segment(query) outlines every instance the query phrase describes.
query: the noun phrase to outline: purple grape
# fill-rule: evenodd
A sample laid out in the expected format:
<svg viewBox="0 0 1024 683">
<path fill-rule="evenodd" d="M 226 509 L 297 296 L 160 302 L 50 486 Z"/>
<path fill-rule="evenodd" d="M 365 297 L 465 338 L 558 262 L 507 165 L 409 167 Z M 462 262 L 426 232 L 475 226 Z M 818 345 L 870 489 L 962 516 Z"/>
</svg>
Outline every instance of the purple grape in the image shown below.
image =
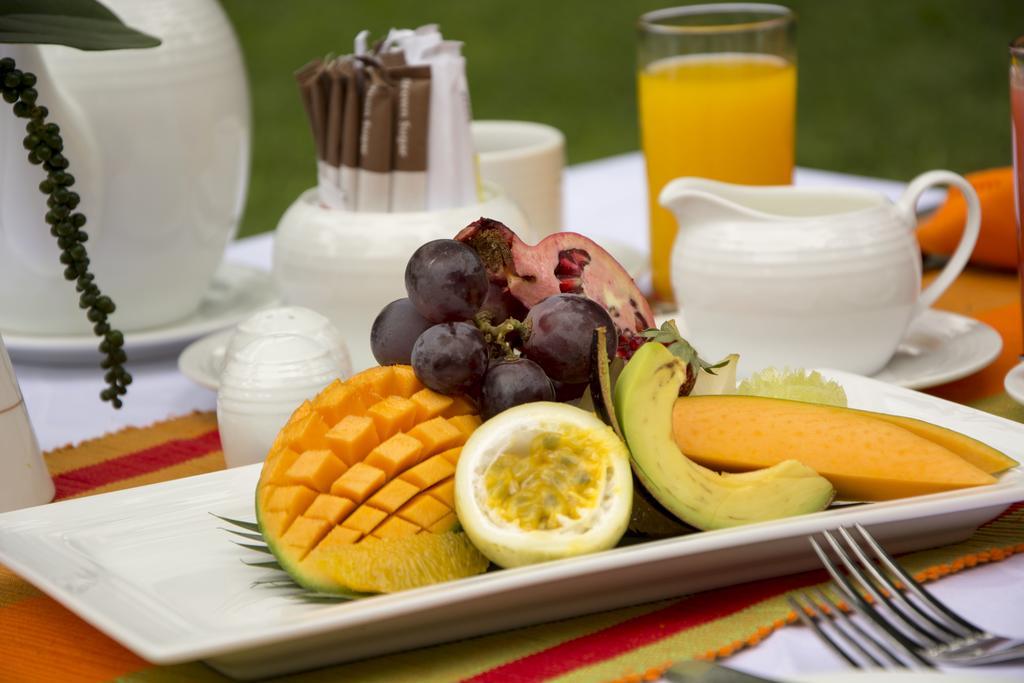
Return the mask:
<svg viewBox="0 0 1024 683">
<path fill-rule="evenodd" d="M 410 300 L 421 315 L 434 323 L 449 322 L 472 319 L 483 303 L 488 290 L 488 277 L 482 261 L 471 247 L 451 239 L 441 239 L 428 242 L 419 247 L 409 259 L 405 272 L 405 285 Z"/>
<path fill-rule="evenodd" d="M 530 310 L 525 321 L 531 330 L 522 350 L 524 355 L 538 364 L 552 380 L 573 384 L 586 382 L 590 374 L 590 354 L 593 332 L 597 327 L 604 326 L 609 333 L 607 346 L 609 357 L 613 357 L 616 351 L 615 329 L 611 317 L 603 306 L 584 296 L 573 294 L 557 294 L 546 298 Z"/>
<path fill-rule="evenodd" d="M 487 369 L 488 361 L 488 351 L 483 335 L 474 325 L 462 322 L 435 324 L 419 336 L 412 349 L 411 362 L 417 377 L 424 385 L 441 394 L 475 393 Z"/>
<path fill-rule="evenodd" d="M 555 392 L 551 382 L 539 365 L 525 358 L 518 359 L 502 361 L 490 367 L 484 377 L 482 389 L 481 411 L 484 419 L 488 419 L 507 409 L 520 404 L 537 401 L 554 401 Z"/>
<path fill-rule="evenodd" d="M 421 316 L 407 297 L 393 301 L 385 306 L 375 319 L 371 330 L 370 341 L 372 353 L 380 365 L 410 364 L 412 348 L 420 334 L 434 324 Z"/>
<path fill-rule="evenodd" d="M 570 384 L 562 382 L 552 381 L 555 392 L 555 400 L 561 402 L 570 402 L 581 398 L 589 386 L 589 382 Z"/>
</svg>

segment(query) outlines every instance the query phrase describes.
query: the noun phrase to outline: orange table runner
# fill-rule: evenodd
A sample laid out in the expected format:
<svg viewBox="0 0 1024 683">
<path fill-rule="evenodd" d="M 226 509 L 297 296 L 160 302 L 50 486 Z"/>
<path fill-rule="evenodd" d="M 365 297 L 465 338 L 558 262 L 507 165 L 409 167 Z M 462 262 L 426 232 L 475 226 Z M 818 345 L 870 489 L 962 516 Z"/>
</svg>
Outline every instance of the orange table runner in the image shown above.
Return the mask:
<svg viewBox="0 0 1024 683">
<path fill-rule="evenodd" d="M 337 680 L 384 681 L 582 681 L 654 678 L 671 659 L 728 655 L 738 648 L 755 643 L 794 618 L 785 600 L 786 593 L 826 581 L 823 572 L 809 572 L 613 611 L 328 668 L 288 678 L 297 682 Z M 23 681 L 214 681 L 227 680 L 200 662 L 159 668 L 141 660 L 5 569 L 0 566 L 0 680 L 12 683 Z M 219 470 L 224 466 L 213 413 L 197 413 L 143 428 L 132 428 L 78 445 L 57 449 L 46 456 L 60 498 L 82 496 Z M 940 302 L 940 306 L 967 313 L 997 329 L 1004 339 L 1004 351 L 992 366 L 968 378 L 932 389 L 930 393 L 1024 422 L 1024 408 L 1012 402 L 1002 391 L 1002 378 L 1016 362 L 1022 345 L 1019 303 L 1009 293 L 1008 276 L 994 276 L 984 271 L 967 271 Z M 901 559 L 921 579 L 930 580 L 986 562 L 997 561 L 1024 550 L 1024 504 L 1018 503 L 963 543 L 909 555 Z"/>
</svg>

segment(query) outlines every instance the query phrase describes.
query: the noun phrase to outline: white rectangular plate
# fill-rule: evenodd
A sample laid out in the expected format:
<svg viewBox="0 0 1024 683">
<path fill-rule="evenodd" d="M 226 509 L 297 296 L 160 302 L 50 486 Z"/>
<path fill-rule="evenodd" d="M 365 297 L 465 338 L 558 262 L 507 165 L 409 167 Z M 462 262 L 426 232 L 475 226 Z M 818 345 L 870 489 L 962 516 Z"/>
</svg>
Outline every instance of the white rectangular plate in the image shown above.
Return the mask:
<svg viewBox="0 0 1024 683">
<path fill-rule="evenodd" d="M 811 569 L 817 566 L 805 537 L 817 531 L 858 522 L 870 527 L 892 552 L 903 552 L 960 541 L 1011 503 L 1024 498 L 1024 475 L 1017 467 L 991 486 L 834 510 L 782 520 L 640 544 L 572 559 L 506 570 L 407 592 L 336 604 L 316 604 L 295 600 L 293 590 L 252 584 L 269 573 L 240 562 L 267 557 L 235 546 L 212 513 L 238 519 L 253 519 L 253 493 L 260 466 L 247 467 L 12 512 L 0 516 L 0 561 L 129 649 L 157 665 L 202 659 L 235 678 L 254 678 L 350 660 Z M 858 376 L 828 372 L 846 387 L 851 406 L 925 419 L 979 438 L 1020 461 L 1024 458 L 1024 426 L 953 403 Z"/>
</svg>

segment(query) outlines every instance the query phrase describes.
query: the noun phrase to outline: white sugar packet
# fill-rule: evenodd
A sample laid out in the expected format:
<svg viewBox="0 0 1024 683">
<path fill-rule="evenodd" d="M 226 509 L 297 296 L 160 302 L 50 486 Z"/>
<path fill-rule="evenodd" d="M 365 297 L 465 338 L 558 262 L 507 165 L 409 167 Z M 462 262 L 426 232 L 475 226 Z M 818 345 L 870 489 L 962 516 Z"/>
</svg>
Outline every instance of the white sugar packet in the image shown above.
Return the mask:
<svg viewBox="0 0 1024 683">
<path fill-rule="evenodd" d="M 468 87 L 465 74 L 465 59 L 461 53 L 462 42 L 443 41 L 424 50 L 422 54 L 423 62 L 431 66 L 431 102 L 429 126 L 427 187 L 428 209 L 432 210 L 471 205 L 478 201 L 475 165 L 475 152 L 471 135 L 470 123 L 472 119 Z"/>
</svg>

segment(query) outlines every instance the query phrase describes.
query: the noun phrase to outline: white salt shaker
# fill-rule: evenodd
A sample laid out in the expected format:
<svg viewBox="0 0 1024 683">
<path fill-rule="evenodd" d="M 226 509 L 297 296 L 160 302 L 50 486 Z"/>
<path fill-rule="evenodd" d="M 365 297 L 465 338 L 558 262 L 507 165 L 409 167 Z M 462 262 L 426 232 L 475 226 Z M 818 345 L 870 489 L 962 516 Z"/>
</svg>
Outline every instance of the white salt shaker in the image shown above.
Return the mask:
<svg viewBox="0 0 1024 683">
<path fill-rule="evenodd" d="M 0 512 L 47 503 L 53 499 L 55 491 L 53 483 L 39 449 L 11 363 L 2 340 L 0 338 L 0 442 L 3 446 L 0 456 Z"/>
<path fill-rule="evenodd" d="M 341 377 L 346 378 L 351 375 L 352 369 L 347 346 L 340 333 L 327 317 L 313 310 L 300 306 L 284 306 L 261 310 L 238 324 L 226 347 L 222 361 L 225 365 L 231 355 L 258 337 L 274 334 L 294 334 L 315 339 L 325 345 L 342 370 Z"/>
<path fill-rule="evenodd" d="M 279 431 L 302 402 L 312 398 L 329 383 L 345 374 L 336 354 L 321 339 L 297 334 L 271 334 L 257 337 L 228 355 L 218 391 L 217 416 L 226 467 L 231 467 L 263 462 Z"/>
</svg>

